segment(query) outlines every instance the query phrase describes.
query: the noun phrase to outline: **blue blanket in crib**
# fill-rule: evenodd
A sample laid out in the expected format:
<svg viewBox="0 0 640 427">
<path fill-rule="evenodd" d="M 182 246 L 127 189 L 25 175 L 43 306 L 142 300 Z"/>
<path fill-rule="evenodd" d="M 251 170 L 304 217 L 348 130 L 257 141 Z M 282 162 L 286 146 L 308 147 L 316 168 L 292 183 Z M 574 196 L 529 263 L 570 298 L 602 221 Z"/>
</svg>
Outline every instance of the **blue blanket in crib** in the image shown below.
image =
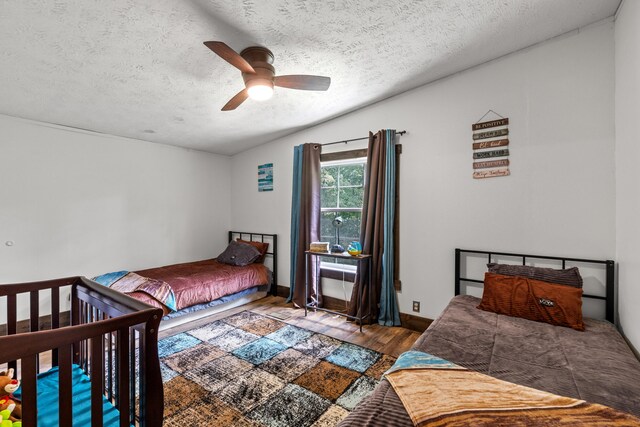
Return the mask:
<svg viewBox="0 0 640 427">
<path fill-rule="evenodd" d="M 38 408 L 37 423 L 38 427 L 59 427 L 59 384 L 58 367 L 55 367 L 37 376 L 37 402 Z M 74 364 L 72 368 L 72 405 L 73 427 L 85 427 L 91 425 L 91 384 L 89 379 L 79 366 Z M 103 395 L 103 427 L 119 427 L 119 412 Z M 13 394 L 17 399 L 21 400 L 21 387 Z"/>
</svg>

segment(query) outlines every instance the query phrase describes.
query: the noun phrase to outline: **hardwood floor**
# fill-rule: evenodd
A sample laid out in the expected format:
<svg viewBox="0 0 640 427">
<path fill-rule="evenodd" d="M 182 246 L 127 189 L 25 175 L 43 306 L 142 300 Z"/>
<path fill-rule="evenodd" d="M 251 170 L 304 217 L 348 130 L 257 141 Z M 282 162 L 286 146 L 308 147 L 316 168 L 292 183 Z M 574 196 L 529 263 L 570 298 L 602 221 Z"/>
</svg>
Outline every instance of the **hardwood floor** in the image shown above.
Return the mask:
<svg viewBox="0 0 640 427">
<path fill-rule="evenodd" d="M 359 332 L 359 326 L 353 322 L 347 322 L 343 317 L 319 311 L 309 311 L 308 316 L 304 317 L 304 309 L 294 309 L 291 304 L 286 304 L 283 297 L 268 296 L 257 301 L 169 329 L 159 332 L 159 338 L 163 338 L 177 333 L 196 328 L 200 326 L 245 310 L 269 316 L 273 316 L 286 323 L 310 330 L 396 357 L 410 348 L 421 334 L 415 331 L 400 327 L 387 327 L 376 324 L 363 326 L 363 331 Z"/>
</svg>

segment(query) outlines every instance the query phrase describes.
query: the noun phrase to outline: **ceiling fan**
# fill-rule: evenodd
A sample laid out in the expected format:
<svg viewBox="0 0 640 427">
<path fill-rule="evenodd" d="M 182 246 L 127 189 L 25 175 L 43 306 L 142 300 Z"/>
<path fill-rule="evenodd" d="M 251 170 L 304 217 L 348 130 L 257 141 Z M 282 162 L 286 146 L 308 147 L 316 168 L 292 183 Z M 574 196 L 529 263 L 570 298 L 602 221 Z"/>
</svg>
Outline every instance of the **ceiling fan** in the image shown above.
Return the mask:
<svg viewBox="0 0 640 427">
<path fill-rule="evenodd" d="M 234 110 L 249 97 L 256 100 L 266 100 L 272 96 L 274 86 L 300 90 L 325 91 L 329 88 L 331 81 L 329 77 L 310 75 L 289 75 L 275 76 L 275 68 L 271 65 L 274 59 L 273 53 L 266 47 L 254 46 L 241 50 L 240 55 L 223 42 L 217 41 L 208 41 L 203 43 L 216 54 L 240 70 L 246 87 L 229 100 L 223 107 L 222 111 Z"/>
</svg>

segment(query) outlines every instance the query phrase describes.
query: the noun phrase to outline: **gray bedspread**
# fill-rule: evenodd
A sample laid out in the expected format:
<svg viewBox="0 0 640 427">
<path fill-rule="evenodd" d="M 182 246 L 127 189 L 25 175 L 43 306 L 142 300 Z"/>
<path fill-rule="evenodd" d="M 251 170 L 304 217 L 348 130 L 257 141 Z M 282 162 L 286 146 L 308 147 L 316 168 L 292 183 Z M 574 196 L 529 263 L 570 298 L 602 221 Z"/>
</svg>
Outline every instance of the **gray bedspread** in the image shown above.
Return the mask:
<svg viewBox="0 0 640 427">
<path fill-rule="evenodd" d="M 470 296 L 456 296 L 441 315 L 415 343 L 413 349 L 427 352 L 473 370 L 504 380 L 557 394 L 602 404 L 636 415 L 640 417 L 640 364 L 614 326 L 605 321 L 585 319 L 586 330 L 582 332 L 567 328 L 492 313 L 476 309 L 480 299 Z M 402 404 L 390 384 L 384 379 L 370 397 L 361 403 L 339 426 L 343 427 L 358 426 L 402 427 L 413 425 Z"/>
</svg>

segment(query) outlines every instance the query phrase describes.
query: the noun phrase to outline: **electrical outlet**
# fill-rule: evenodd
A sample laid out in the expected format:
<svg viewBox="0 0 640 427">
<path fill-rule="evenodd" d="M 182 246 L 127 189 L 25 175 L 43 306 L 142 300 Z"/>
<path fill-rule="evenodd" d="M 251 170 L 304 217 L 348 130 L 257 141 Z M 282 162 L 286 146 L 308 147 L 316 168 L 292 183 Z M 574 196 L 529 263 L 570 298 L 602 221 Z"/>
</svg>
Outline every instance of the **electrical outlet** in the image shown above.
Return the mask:
<svg viewBox="0 0 640 427">
<path fill-rule="evenodd" d="M 420 312 L 420 302 L 418 301 L 413 301 L 413 311 L 416 312 Z"/>
</svg>

